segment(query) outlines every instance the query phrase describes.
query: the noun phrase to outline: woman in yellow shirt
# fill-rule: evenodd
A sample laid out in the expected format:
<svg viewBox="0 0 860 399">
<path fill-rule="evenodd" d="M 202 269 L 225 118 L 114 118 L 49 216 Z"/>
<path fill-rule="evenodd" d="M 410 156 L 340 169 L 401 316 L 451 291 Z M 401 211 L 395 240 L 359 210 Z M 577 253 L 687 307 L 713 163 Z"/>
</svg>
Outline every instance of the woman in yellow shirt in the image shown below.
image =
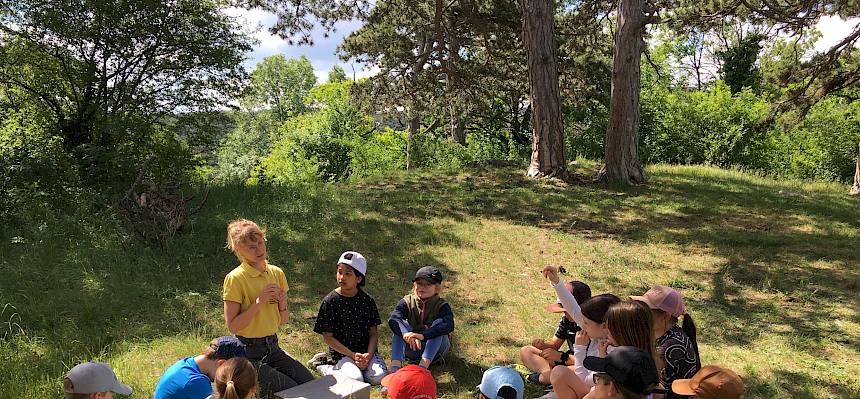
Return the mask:
<svg viewBox="0 0 860 399">
<path fill-rule="evenodd" d="M 289 318 L 288 295 L 289 287 L 283 269 L 267 263 L 265 233 L 256 223 L 241 218 L 228 224 L 227 247 L 235 253 L 241 263 L 225 277 L 223 289 L 224 317 L 228 330 L 245 344 L 248 358 L 258 370 L 258 377 L 262 396 L 269 396 L 276 392 L 310 381 L 314 378 L 309 370 L 279 347 L 277 335 L 280 325 L 288 322 Z"/>
</svg>

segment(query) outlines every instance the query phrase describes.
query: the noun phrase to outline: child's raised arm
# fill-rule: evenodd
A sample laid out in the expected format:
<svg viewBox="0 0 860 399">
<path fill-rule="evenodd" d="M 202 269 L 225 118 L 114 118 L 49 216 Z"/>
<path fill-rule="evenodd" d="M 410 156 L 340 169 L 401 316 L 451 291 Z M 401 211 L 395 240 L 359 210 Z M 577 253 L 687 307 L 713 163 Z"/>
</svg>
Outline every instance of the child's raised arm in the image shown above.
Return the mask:
<svg viewBox="0 0 860 399">
<path fill-rule="evenodd" d="M 545 278 L 549 279 L 556 292 L 559 301 L 564 309 L 573 319 L 578 325 L 582 326 L 584 321 L 580 306 L 576 301 L 573 295 L 560 280 L 556 266 L 549 265 L 544 268 L 542 272 Z"/>
</svg>

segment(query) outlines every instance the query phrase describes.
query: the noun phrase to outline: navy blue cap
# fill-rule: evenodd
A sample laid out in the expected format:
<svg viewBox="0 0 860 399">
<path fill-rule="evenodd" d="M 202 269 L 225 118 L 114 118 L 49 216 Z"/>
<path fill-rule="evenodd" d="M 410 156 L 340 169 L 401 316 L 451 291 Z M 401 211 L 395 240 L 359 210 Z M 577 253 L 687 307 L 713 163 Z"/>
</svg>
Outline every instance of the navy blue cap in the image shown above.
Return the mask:
<svg viewBox="0 0 860 399">
<path fill-rule="evenodd" d="M 436 267 L 430 266 L 426 266 L 421 268 L 417 271 L 415 276 L 412 281 L 414 282 L 420 279 L 426 280 L 432 284 L 441 284 L 443 278 L 441 273 Z"/>
<path fill-rule="evenodd" d="M 214 343 L 210 344 L 210 347 L 216 352 L 218 359 L 229 359 L 235 357 L 247 357 L 245 346 L 236 336 L 223 336 L 216 339 Z"/>
</svg>

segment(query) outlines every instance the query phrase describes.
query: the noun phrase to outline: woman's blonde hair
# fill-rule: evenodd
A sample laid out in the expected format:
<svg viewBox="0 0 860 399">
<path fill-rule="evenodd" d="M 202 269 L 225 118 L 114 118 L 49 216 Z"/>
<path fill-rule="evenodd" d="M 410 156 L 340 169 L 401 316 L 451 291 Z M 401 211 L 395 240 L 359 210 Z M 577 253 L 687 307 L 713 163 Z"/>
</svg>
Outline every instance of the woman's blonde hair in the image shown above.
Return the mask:
<svg viewBox="0 0 860 399">
<path fill-rule="evenodd" d="M 216 371 L 215 387 L 220 399 L 247 399 L 257 390 L 257 374 L 253 366 L 247 358 L 241 357 L 234 357 L 224 362 Z"/>
<path fill-rule="evenodd" d="M 653 322 L 653 318 L 650 308 L 642 302 L 636 301 L 623 301 L 613 305 L 607 310 L 605 318 L 609 332 L 619 346 L 631 346 L 636 347 L 650 354 L 657 361 L 656 346 L 656 340 L 654 335 Z"/>
<path fill-rule="evenodd" d="M 265 239 L 265 231 L 260 228 L 255 222 L 244 219 L 238 219 L 229 223 L 227 227 L 227 232 L 226 247 L 235 253 L 237 244 L 246 241 L 258 242 L 261 239 Z"/>
</svg>

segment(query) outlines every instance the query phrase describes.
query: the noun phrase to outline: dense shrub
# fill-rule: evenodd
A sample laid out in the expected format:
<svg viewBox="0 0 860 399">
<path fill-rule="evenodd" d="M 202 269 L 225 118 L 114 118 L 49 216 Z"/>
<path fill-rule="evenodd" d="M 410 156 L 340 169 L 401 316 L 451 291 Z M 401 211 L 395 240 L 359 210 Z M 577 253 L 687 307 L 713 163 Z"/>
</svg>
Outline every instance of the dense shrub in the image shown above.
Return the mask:
<svg viewBox="0 0 860 399">
<path fill-rule="evenodd" d="M 759 123 L 766 114 L 769 105 L 766 100 L 747 90 L 734 96 L 725 84 L 718 82 L 710 90 L 687 93 L 680 91 L 666 92 L 666 98 L 649 97 L 648 107 L 654 111 L 653 130 L 645 129 L 642 136 L 643 144 L 643 161 L 647 163 L 708 164 L 723 167 L 739 167 L 766 170 L 771 163 L 771 156 L 774 150 L 767 130 L 760 128 Z"/>
<path fill-rule="evenodd" d="M 802 178 L 847 182 L 853 179 L 857 154 L 857 144 L 860 140 L 860 102 L 836 98 L 826 98 L 813 107 L 803 121 L 788 132 L 776 138 L 783 158 L 775 160 L 775 164 L 785 166 L 791 175 Z"/>
<path fill-rule="evenodd" d="M 30 107 L 23 107 L 19 109 L 0 109 L 0 220 L 11 216 L 18 220 L 27 219 L 26 213 L 37 214 L 52 206 L 64 206 L 72 204 L 80 186 L 76 167 L 70 157 L 63 151 L 62 140 L 50 134 L 50 123 L 45 115 Z"/>
<path fill-rule="evenodd" d="M 353 157 L 351 163 L 352 177 L 359 178 L 387 173 L 393 170 L 404 169 L 406 161 L 406 143 L 407 135 L 406 131 L 399 131 L 388 128 L 383 131 L 374 132 L 368 138 L 357 143 L 352 153 Z"/>
<path fill-rule="evenodd" d="M 569 109 L 565 115 L 565 124 L 566 154 L 567 158 L 572 159 L 580 157 L 590 159 L 602 159 L 604 155 L 604 144 L 608 119 L 608 107 L 597 100 L 592 100 L 585 109 Z"/>
<path fill-rule="evenodd" d="M 430 133 L 428 134 L 417 134 L 412 138 L 411 153 L 413 165 L 419 168 L 442 169 L 456 169 L 461 168 L 473 160 L 471 155 L 465 147 L 451 140 L 445 134 L 438 134 Z"/>
</svg>

